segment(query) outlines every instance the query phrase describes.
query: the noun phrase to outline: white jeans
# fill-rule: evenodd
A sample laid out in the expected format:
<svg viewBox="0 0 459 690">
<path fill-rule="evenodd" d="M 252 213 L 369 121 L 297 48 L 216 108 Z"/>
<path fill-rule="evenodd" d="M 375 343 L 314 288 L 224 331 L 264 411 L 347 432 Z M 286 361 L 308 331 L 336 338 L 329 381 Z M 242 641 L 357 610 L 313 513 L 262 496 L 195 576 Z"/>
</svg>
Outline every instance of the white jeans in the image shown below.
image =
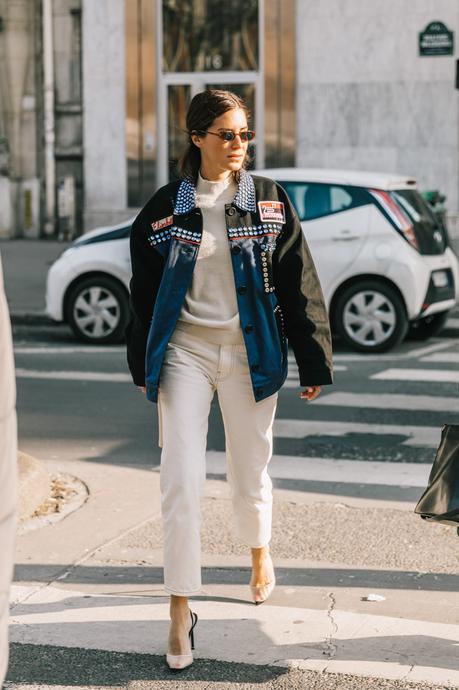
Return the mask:
<svg viewBox="0 0 459 690">
<path fill-rule="evenodd" d="M 227 467 L 227 476 L 231 491 L 236 536 L 249 547 L 266 547 L 271 537 L 272 499 L 272 483 L 267 471 L 267 466 L 272 455 L 272 429 L 278 397 L 277 393 L 257 403 L 254 399 L 244 344 L 219 345 L 192 334 L 176 329 L 168 344 L 161 373 L 158 406 L 160 433 L 160 443 L 162 447 L 160 479 L 164 543 L 164 586 L 168 593 L 180 596 L 191 596 L 201 591 L 200 499 L 204 490 L 206 444 L 210 406 L 215 390 L 217 392 L 225 430 Z"/>
</svg>

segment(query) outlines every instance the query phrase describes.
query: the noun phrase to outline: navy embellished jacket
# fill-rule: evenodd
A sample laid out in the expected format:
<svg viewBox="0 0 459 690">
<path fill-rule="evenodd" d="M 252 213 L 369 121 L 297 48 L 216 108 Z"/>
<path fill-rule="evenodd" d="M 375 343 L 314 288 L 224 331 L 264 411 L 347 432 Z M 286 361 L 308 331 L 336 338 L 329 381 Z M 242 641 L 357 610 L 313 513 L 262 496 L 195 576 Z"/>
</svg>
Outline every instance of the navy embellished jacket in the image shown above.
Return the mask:
<svg viewBox="0 0 459 690">
<path fill-rule="evenodd" d="M 330 330 L 326 307 L 315 267 L 297 215 L 284 189 L 273 180 L 240 170 L 238 188 L 234 201 L 225 205 L 226 224 L 241 326 L 245 343 L 255 401 L 260 401 L 278 391 L 287 377 L 289 343 L 295 356 L 302 386 L 332 384 L 332 359 Z M 175 328 L 193 273 L 202 235 L 202 212 L 196 205 L 196 190 L 193 181 L 186 179 L 172 182 L 159 189 L 140 212 L 133 223 L 130 242 L 132 273 L 130 288 L 131 317 L 126 329 L 127 359 L 134 383 L 139 386 L 146 386 L 148 399 L 157 403 L 163 357 L 170 337 Z"/>
</svg>

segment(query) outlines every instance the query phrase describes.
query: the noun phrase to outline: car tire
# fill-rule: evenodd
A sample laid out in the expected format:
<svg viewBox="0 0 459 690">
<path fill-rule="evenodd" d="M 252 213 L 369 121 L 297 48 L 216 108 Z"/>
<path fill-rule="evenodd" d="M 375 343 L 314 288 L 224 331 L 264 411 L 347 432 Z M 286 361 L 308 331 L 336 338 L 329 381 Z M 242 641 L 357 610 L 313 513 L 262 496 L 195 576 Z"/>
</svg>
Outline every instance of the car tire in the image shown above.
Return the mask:
<svg viewBox="0 0 459 690">
<path fill-rule="evenodd" d="M 391 286 L 376 280 L 366 280 L 352 285 L 344 289 L 336 300 L 332 317 L 336 332 L 354 350 L 367 353 L 379 353 L 388 351 L 402 342 L 408 331 L 408 321 L 403 300 Z"/>
<path fill-rule="evenodd" d="M 420 341 L 426 340 L 438 334 L 444 327 L 449 315 L 449 311 L 434 314 L 410 323 L 410 325 L 407 337 L 411 340 Z"/>
<path fill-rule="evenodd" d="M 124 340 L 124 333 L 129 317 L 129 304 L 127 292 L 117 280 L 108 276 L 94 275 L 83 279 L 73 286 L 68 296 L 66 310 L 67 320 L 77 338 L 81 341 L 97 344 L 115 343 Z"/>
</svg>

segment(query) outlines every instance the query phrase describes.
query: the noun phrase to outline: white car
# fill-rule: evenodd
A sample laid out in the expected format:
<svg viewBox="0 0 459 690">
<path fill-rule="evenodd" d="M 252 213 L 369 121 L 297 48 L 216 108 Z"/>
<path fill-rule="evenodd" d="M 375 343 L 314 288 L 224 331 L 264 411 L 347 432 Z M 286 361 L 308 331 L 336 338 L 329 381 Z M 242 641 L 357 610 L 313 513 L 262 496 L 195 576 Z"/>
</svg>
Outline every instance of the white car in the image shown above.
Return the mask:
<svg viewBox="0 0 459 690">
<path fill-rule="evenodd" d="M 286 168 L 259 170 L 253 172 L 275 179 L 285 188 L 297 211 L 317 268 L 328 307 L 333 331 L 341 336 L 353 349 L 364 352 L 384 352 L 400 343 L 410 330 L 412 336 L 423 340 L 439 331 L 459 298 L 459 264 L 456 256 L 448 245 L 446 231 L 417 190 L 415 180 L 393 175 L 366 172 Z M 77 239 L 49 269 L 47 285 L 47 312 L 55 321 L 67 321 L 81 340 L 103 343 L 121 340 L 128 316 L 128 295 L 130 275 L 129 239 L 130 221 L 113 227 L 94 230 Z"/>
</svg>

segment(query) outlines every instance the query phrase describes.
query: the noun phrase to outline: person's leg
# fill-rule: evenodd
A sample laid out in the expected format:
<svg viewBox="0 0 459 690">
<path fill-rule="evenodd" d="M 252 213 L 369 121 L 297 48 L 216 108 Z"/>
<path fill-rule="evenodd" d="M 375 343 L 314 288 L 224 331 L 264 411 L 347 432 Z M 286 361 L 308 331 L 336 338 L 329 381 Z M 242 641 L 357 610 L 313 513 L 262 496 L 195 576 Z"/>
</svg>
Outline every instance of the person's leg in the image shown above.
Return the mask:
<svg viewBox="0 0 459 690">
<path fill-rule="evenodd" d="M 233 346 L 233 365 L 231 373 L 225 378 L 217 379 L 217 389 L 225 430 L 228 481 L 231 489 L 235 528 L 238 538 L 252 548 L 253 584 L 262 584 L 269 581 L 272 577 L 268 555 L 271 536 L 272 506 L 272 484 L 267 467 L 272 455 L 273 441 L 273 425 L 278 397 L 277 393 L 259 402 L 254 399 L 246 354 L 244 346 Z"/>
<path fill-rule="evenodd" d="M 162 448 L 160 477 L 164 546 L 164 587 L 171 596 L 170 609 L 172 621 L 169 638 L 169 654 L 185 654 L 188 649 L 187 632 L 190 626 L 190 620 L 187 597 L 200 592 L 201 584 L 200 502 L 205 478 L 205 457 L 209 410 L 214 391 L 212 380 L 212 372 L 218 359 L 218 347 L 203 342 L 176 332 L 168 345 L 161 373 L 159 398 Z"/>
</svg>

